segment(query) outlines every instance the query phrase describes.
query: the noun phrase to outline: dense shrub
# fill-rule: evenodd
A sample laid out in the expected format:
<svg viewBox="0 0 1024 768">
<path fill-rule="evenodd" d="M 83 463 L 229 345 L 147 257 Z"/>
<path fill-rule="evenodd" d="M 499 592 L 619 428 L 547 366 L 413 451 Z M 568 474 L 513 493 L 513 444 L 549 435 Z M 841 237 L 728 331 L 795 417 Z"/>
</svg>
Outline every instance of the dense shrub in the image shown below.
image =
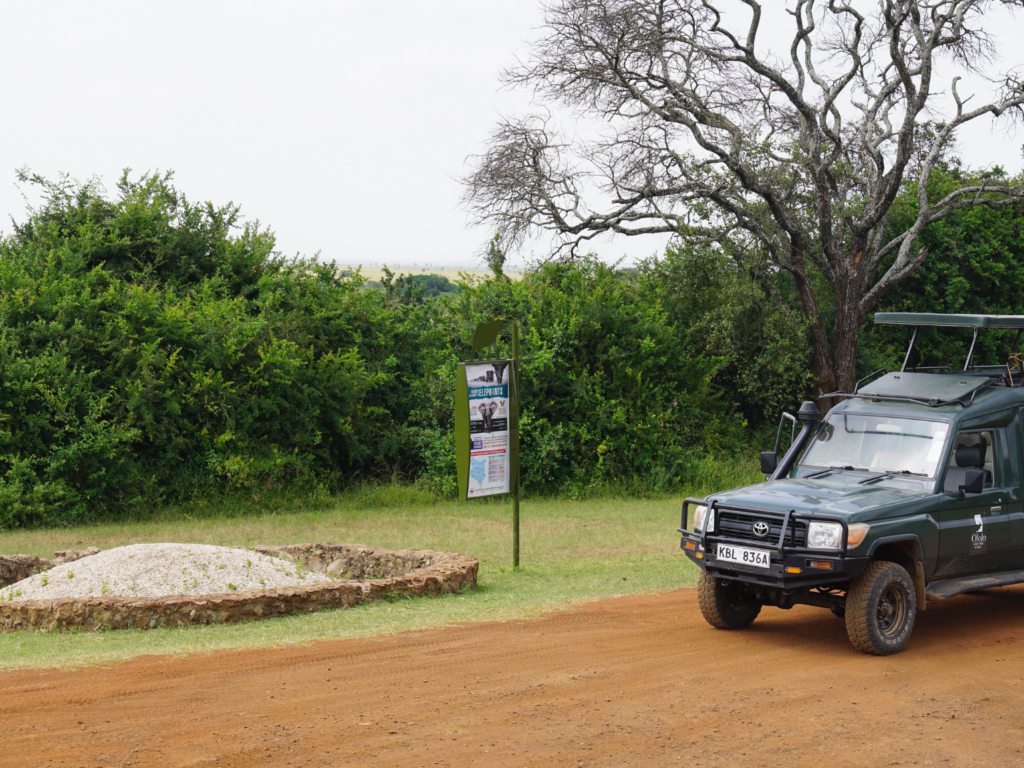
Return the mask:
<svg viewBox="0 0 1024 768">
<path fill-rule="evenodd" d="M 753 428 L 777 424 L 781 410 L 791 409 L 813 395 L 814 378 L 810 371 L 812 352 L 802 315 L 791 307 L 799 303 L 786 275 L 766 271 L 766 261 L 734 260 L 719 248 L 684 248 L 670 245 L 664 257 L 649 260 L 640 266 L 639 274 L 645 285 L 657 286 L 673 326 L 684 335 L 688 349 L 715 364 L 715 383 L 723 389 L 732 404 Z"/>
<path fill-rule="evenodd" d="M 523 486 L 527 492 L 581 495 L 611 486 L 664 491 L 708 474 L 715 458 L 744 446 L 744 419 L 794 402 L 788 391 L 804 386 L 802 331 L 759 294 L 747 304 L 750 282 L 723 261 L 681 254 L 624 271 L 589 258 L 572 265 L 545 265 L 513 282 L 497 268 L 488 280 L 471 279 L 431 297 L 441 283 L 387 272 L 376 290 L 360 277 L 314 260 L 281 258 L 269 230 L 242 221 L 238 207 L 192 204 L 164 176 L 122 177 L 113 198 L 95 185 L 23 176 L 42 191 L 43 203 L 0 242 L 0 527 L 67 524 L 103 518 L 226 490 L 255 494 L 284 487 L 331 489 L 354 479 L 385 476 L 417 480 L 439 494 L 455 494 L 453 418 L 455 373 L 477 322 L 499 318 L 519 321 L 521 330 Z"/>
<path fill-rule="evenodd" d="M 237 210 L 190 205 L 171 185 L 168 177 L 145 176 L 135 183 L 123 178 L 116 201 L 107 201 L 93 185 L 47 184 L 45 205 L 0 245 L 0 526 L 69 523 L 218 486 L 264 488 L 294 482 L 315 483 L 373 466 L 381 460 L 378 434 L 386 429 L 389 413 L 375 401 L 388 386 L 384 307 L 354 279 L 337 279 L 334 266 L 275 256 L 272 234 L 253 225 L 237 228 Z"/>
<path fill-rule="evenodd" d="M 421 274 L 412 276 L 413 281 L 424 289 L 423 294 L 424 298 L 430 298 L 449 293 L 457 293 L 460 287 L 447 277 L 435 274 Z"/>
<path fill-rule="evenodd" d="M 665 311 L 663 286 L 590 259 L 571 266 L 550 264 L 515 281 L 495 279 L 467 284 L 440 318 L 446 325 L 447 347 L 430 350 L 422 401 L 434 405 L 413 415 L 420 429 L 425 475 L 439 490 L 454 492 L 454 444 L 452 436 L 452 391 L 457 361 L 468 357 L 467 341 L 476 323 L 498 318 L 519 320 L 521 332 L 522 384 L 522 481 L 526 490 L 582 494 L 593 488 L 639 479 L 650 488 L 676 487 L 685 479 L 688 463 L 710 452 L 733 448 L 744 425 L 713 383 L 719 362 L 694 353 L 683 328 Z"/>
</svg>

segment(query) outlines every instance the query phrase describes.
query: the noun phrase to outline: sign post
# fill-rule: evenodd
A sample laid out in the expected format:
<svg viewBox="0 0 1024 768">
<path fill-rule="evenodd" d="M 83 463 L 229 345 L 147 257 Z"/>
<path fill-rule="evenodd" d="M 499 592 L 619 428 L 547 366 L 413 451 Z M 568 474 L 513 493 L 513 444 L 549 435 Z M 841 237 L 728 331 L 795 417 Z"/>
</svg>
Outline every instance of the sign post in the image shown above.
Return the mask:
<svg viewBox="0 0 1024 768">
<path fill-rule="evenodd" d="M 520 516 L 519 457 L 518 453 L 519 427 L 519 352 L 518 323 L 514 321 L 512 325 L 512 367 L 515 380 L 514 389 L 515 397 L 512 403 L 513 422 L 515 438 L 515 466 L 513 484 L 513 563 L 514 569 L 518 569 L 520 560 Z"/>
<path fill-rule="evenodd" d="M 513 566 L 519 568 L 519 387 L 518 364 L 518 324 L 512 323 L 512 358 L 497 357 L 494 347 L 498 334 L 505 324 L 502 320 L 478 325 L 473 338 L 473 350 L 480 356 L 476 359 L 459 363 L 456 378 L 455 429 L 459 495 L 463 499 L 510 494 L 513 498 Z M 492 354 L 483 356 L 488 347 Z"/>
</svg>

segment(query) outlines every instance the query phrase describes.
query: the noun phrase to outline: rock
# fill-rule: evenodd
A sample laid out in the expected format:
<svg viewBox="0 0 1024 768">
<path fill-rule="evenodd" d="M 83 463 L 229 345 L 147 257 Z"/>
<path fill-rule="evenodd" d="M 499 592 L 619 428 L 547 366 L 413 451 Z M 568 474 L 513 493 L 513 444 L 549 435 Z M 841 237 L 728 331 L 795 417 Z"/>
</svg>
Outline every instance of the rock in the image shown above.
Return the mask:
<svg viewBox="0 0 1024 768">
<path fill-rule="evenodd" d="M 348 577 L 345 559 L 338 558 L 332 561 L 326 570 L 326 573 L 333 578 L 340 579 Z"/>
<path fill-rule="evenodd" d="M 9 556 L 0 556 L 0 586 L 4 586 L 18 582 L 39 571 L 46 569 L 46 564 L 37 557 L 30 555 L 13 555 Z"/>
</svg>

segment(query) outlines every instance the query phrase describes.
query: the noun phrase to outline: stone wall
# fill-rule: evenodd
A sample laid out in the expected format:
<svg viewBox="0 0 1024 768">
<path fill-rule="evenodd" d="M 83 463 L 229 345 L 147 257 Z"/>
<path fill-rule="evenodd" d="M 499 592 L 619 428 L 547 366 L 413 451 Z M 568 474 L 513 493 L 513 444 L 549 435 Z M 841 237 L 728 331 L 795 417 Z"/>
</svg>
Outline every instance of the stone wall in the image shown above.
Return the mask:
<svg viewBox="0 0 1024 768">
<path fill-rule="evenodd" d="M 29 555 L 14 555 L 8 556 L 0 555 L 0 587 L 9 585 L 59 565 L 101 552 L 97 547 L 91 547 L 85 550 L 68 550 L 56 552 L 53 559 L 47 559 Z"/>
<path fill-rule="evenodd" d="M 304 544 L 285 546 L 259 546 L 252 548 L 259 553 L 300 563 L 310 571 L 327 573 L 337 578 L 348 579 L 377 579 L 404 575 L 414 570 L 430 567 L 446 558 L 453 557 L 448 553 L 444 553 L 422 550 L 391 551 L 350 544 Z"/>
<path fill-rule="evenodd" d="M 48 600 L 0 601 L 0 632 L 32 628 L 45 630 L 71 628 L 95 629 L 144 628 L 245 621 L 334 608 L 343 608 L 392 596 L 435 596 L 476 586 L 478 560 L 464 555 L 411 549 L 397 552 L 353 545 L 308 544 L 279 547 L 255 547 L 257 551 L 301 563 L 310 570 L 330 573 L 340 578 L 337 583 L 213 595 L 152 598 L 103 597 Z M 61 563 L 92 553 L 68 551 L 48 560 L 21 555 L 0 557 L 0 576 L 6 578 L 8 573 L 24 573 L 23 578 Z"/>
</svg>

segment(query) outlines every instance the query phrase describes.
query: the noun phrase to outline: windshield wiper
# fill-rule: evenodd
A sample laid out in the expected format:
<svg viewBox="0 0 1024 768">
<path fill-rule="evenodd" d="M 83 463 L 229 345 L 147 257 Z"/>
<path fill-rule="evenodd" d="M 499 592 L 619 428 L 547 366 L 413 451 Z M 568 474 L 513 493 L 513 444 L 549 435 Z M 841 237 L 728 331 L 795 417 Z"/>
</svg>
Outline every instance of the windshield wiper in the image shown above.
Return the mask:
<svg viewBox="0 0 1024 768">
<path fill-rule="evenodd" d="M 836 468 L 830 467 L 824 469 L 818 470 L 803 476 L 801 479 L 805 479 L 815 477 L 832 471 Z"/>
<path fill-rule="evenodd" d="M 824 469 L 818 470 L 803 476 L 801 479 L 804 479 L 818 476 L 830 472 L 839 470 L 852 471 L 868 471 L 864 468 L 857 468 L 851 465 L 846 466 L 830 466 Z"/>
<path fill-rule="evenodd" d="M 919 473 L 906 470 L 900 470 L 896 471 L 889 471 L 864 479 L 857 484 L 865 484 L 885 477 L 898 475 L 927 477 L 926 473 Z"/>
</svg>

